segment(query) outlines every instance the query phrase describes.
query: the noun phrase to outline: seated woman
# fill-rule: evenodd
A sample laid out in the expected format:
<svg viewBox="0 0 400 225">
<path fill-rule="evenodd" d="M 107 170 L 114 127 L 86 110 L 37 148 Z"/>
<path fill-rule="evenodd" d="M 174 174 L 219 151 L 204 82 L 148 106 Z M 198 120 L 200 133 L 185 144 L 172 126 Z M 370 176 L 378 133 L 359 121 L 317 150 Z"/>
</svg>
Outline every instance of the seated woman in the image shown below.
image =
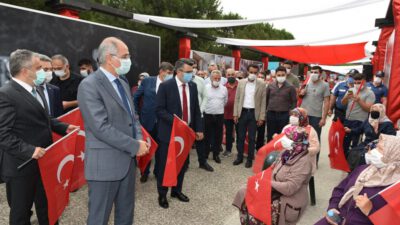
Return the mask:
<svg viewBox="0 0 400 225">
<path fill-rule="evenodd" d="M 345 127 L 345 133 L 364 134 L 366 139 L 358 146 L 363 147 L 369 143 L 373 141 L 378 139 L 380 134 L 396 135 L 396 131 L 394 127 L 392 122 L 386 115 L 386 107 L 382 104 L 375 104 L 371 106 L 369 119 L 365 121 L 360 127 L 352 129 Z"/>
<path fill-rule="evenodd" d="M 272 188 L 272 201 L 271 206 L 272 216 L 272 225 L 287 225 L 296 224 L 308 204 L 308 195 L 307 188 L 309 180 L 311 176 L 312 166 L 308 156 L 308 136 L 306 132 L 298 129 L 296 126 L 292 126 L 284 130 L 286 137 L 282 139 L 282 144 L 286 150 L 281 153 L 274 165 L 271 184 Z M 251 216 L 248 212 L 244 199 L 246 191 L 245 189 L 241 189 L 235 199 L 233 205 L 237 206 L 240 210 L 240 216 L 241 224 L 252 225 L 260 225 L 264 224 Z"/>
<path fill-rule="evenodd" d="M 376 194 L 385 188 L 400 180 L 400 138 L 395 136 L 381 134 L 376 148 L 369 151 L 366 155 L 366 160 L 369 165 L 363 165 L 357 168 L 334 189 L 330 198 L 328 210 L 332 210 L 346 221 L 345 225 L 374 225 L 367 217 L 385 205 L 385 201 L 379 195 L 370 200 L 367 198 Z M 337 224 L 328 217 L 324 217 L 314 225 L 320 225 Z"/>
</svg>

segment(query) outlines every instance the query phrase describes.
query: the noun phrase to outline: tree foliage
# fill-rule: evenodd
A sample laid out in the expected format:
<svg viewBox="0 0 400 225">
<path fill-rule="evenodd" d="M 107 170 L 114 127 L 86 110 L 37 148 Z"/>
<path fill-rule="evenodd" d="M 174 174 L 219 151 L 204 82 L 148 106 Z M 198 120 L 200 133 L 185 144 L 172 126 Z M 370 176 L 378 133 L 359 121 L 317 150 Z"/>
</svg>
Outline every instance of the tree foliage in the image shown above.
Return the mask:
<svg viewBox="0 0 400 225">
<path fill-rule="evenodd" d="M 182 18 L 199 19 L 243 19 L 239 14 L 235 13 L 224 14 L 219 0 L 91 0 L 91 1 L 130 12 L 152 15 Z M 178 55 L 179 40 L 177 32 L 172 30 L 151 25 L 145 25 L 128 20 L 96 12 L 86 11 L 80 13 L 80 18 L 82 19 L 138 31 L 151 34 L 156 35 L 161 37 L 161 53 L 162 60 L 173 62 L 177 59 Z M 294 39 L 293 35 L 283 29 L 277 29 L 268 23 L 264 23 L 245 26 L 213 29 L 193 29 L 192 32 L 204 34 L 209 36 L 250 39 L 279 40 L 284 39 Z M 231 51 L 228 46 L 217 44 L 216 42 L 200 38 L 192 39 L 192 49 L 224 55 L 230 55 Z M 45 0 L 4 0 L 2 2 L 50 12 L 55 12 L 50 7 L 46 6 Z M 260 60 L 261 56 L 259 53 L 243 49 L 241 57 L 254 60 Z"/>
</svg>

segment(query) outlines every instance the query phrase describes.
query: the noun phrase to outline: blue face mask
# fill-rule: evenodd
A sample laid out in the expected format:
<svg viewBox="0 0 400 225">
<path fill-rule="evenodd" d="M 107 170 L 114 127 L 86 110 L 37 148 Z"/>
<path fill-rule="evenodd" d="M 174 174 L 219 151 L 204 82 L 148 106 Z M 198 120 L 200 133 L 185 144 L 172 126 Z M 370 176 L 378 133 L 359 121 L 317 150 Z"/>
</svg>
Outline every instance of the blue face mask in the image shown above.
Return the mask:
<svg viewBox="0 0 400 225">
<path fill-rule="evenodd" d="M 166 81 L 173 78 L 173 75 L 171 74 L 167 74 L 164 79 L 164 81 Z"/>
<path fill-rule="evenodd" d="M 128 73 L 130 69 L 131 65 L 131 61 L 130 58 L 124 59 L 119 58 L 120 62 L 120 67 L 116 68 L 114 67 L 117 74 L 120 75 L 124 75 Z"/>
<path fill-rule="evenodd" d="M 188 73 L 184 73 L 183 79 L 184 81 L 182 82 L 187 83 L 191 81 L 193 77 L 193 73 L 191 72 L 186 72 Z"/>
<path fill-rule="evenodd" d="M 36 72 L 36 80 L 35 78 L 34 82 L 36 86 L 43 84 L 44 80 L 45 82 L 46 74 L 42 68 L 41 70 L 37 71 Z"/>
</svg>

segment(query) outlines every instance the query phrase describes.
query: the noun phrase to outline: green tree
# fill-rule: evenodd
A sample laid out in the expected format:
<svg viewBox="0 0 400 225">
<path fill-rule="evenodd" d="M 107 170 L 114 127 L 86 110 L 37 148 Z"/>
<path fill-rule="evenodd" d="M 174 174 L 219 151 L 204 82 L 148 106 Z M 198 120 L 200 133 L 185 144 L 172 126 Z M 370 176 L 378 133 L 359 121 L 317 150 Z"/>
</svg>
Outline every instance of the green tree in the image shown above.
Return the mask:
<svg viewBox="0 0 400 225">
<path fill-rule="evenodd" d="M 130 12 L 152 15 L 193 19 L 243 19 L 239 14 L 235 13 L 224 14 L 219 0 L 91 0 L 91 1 Z M 80 12 L 80 18 L 82 19 L 138 31 L 151 34 L 156 35 L 161 37 L 161 56 L 163 61 L 167 61 L 174 62 L 178 57 L 179 39 L 176 31 L 160 27 L 132 22 L 133 21 L 95 12 L 90 11 Z M 203 34 L 208 36 L 250 39 L 279 40 L 282 39 L 294 39 L 293 35 L 283 29 L 276 29 L 271 24 L 265 23 L 245 26 L 213 29 L 192 29 L 191 31 L 198 34 Z M 201 38 L 192 38 L 192 49 L 213 53 L 225 55 L 230 55 L 231 53 L 229 46 L 225 46 L 209 40 Z M 46 5 L 44 0 L 2 0 L 7 3 L 54 13 L 54 10 Z M 261 54 L 247 49 L 242 50 L 242 57 L 253 60 L 261 60 Z"/>
</svg>

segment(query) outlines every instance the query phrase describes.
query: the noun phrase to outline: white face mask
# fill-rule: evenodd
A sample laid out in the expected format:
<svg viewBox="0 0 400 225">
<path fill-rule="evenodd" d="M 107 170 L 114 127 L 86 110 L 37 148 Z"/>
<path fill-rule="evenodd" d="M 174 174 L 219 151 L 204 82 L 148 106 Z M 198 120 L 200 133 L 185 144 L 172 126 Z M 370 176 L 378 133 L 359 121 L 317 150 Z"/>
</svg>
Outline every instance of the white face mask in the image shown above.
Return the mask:
<svg viewBox="0 0 400 225">
<path fill-rule="evenodd" d="M 88 75 L 88 71 L 86 70 L 80 70 L 80 73 L 83 77 L 87 77 Z"/>
<path fill-rule="evenodd" d="M 65 74 L 65 70 L 55 70 L 54 73 L 57 77 L 63 77 Z"/>
<path fill-rule="evenodd" d="M 383 160 L 382 159 L 383 155 L 375 148 L 365 154 L 365 160 L 367 164 L 373 165 L 378 168 L 382 168 L 388 165 L 381 161 Z"/>
<path fill-rule="evenodd" d="M 378 77 L 374 77 L 374 82 L 378 84 L 380 84 L 382 82 L 382 78 Z"/>
<path fill-rule="evenodd" d="M 289 121 L 290 124 L 293 125 L 298 126 L 299 124 L 299 118 L 295 116 L 290 116 Z"/>
<path fill-rule="evenodd" d="M 254 81 L 256 79 L 256 75 L 254 74 L 249 74 L 248 79 L 250 81 Z"/>
<path fill-rule="evenodd" d="M 316 82 L 319 78 L 319 74 L 317 73 L 311 73 L 310 79 L 312 80 L 310 81 Z"/>
<path fill-rule="evenodd" d="M 50 71 L 45 72 L 46 76 L 45 77 L 45 82 L 48 83 L 52 80 L 53 76 L 52 73 L 54 72 Z"/>
<path fill-rule="evenodd" d="M 292 149 L 292 147 L 293 141 L 288 138 L 289 137 L 284 136 L 283 138 L 282 136 L 281 142 L 282 146 L 284 149 L 288 149 L 288 150 Z"/>
<path fill-rule="evenodd" d="M 276 77 L 276 78 L 278 82 L 279 83 L 283 83 L 284 81 L 285 83 L 286 77 Z"/>
<path fill-rule="evenodd" d="M 218 87 L 220 83 L 219 81 L 212 81 L 212 85 L 215 87 Z"/>
<path fill-rule="evenodd" d="M 291 69 L 287 68 L 286 69 L 286 73 L 289 74 L 291 73 Z"/>
</svg>

